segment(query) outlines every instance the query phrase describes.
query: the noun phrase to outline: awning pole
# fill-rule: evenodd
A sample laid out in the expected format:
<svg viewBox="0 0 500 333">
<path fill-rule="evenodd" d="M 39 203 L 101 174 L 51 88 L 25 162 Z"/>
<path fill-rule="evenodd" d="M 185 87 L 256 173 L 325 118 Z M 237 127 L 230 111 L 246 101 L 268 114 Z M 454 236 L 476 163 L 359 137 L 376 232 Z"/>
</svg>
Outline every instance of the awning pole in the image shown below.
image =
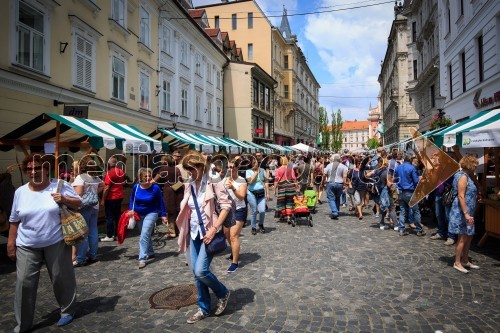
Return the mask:
<svg viewBox="0 0 500 333">
<path fill-rule="evenodd" d="M 58 121 L 56 121 L 56 132 L 55 151 L 55 178 L 58 179 L 59 177 L 59 151 L 60 131 L 60 122 Z"/>
</svg>

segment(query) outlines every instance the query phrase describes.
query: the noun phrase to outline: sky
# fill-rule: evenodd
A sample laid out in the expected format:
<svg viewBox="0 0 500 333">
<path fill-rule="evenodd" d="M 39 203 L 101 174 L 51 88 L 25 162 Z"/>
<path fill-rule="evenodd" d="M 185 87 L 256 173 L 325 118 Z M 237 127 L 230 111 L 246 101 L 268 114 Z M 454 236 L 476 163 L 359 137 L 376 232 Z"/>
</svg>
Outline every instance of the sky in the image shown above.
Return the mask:
<svg viewBox="0 0 500 333">
<path fill-rule="evenodd" d="M 376 107 L 380 86 L 377 80 L 387 47 L 387 41 L 394 16 L 394 2 L 385 0 L 256 0 L 273 25 L 279 27 L 284 5 L 287 10 L 292 33 L 297 35 L 298 43 L 307 59 L 309 67 L 320 85 L 319 100 L 320 106 L 324 106 L 329 114 L 340 109 L 344 120 L 366 120 L 370 104 Z M 220 2 L 220 0 L 192 0 L 195 6 Z M 338 11 L 342 9 L 384 3 L 388 3 L 363 8 Z M 312 13 L 307 15 L 296 14 Z"/>
</svg>

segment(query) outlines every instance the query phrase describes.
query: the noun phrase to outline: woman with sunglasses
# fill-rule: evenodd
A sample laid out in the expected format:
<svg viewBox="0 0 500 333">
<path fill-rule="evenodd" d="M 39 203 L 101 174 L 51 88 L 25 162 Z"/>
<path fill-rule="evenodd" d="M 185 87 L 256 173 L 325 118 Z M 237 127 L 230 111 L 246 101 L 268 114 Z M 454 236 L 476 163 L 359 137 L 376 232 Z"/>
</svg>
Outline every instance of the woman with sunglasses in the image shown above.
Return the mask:
<svg viewBox="0 0 500 333">
<path fill-rule="evenodd" d="M 228 258 L 233 261 L 227 271 L 229 273 L 235 272 L 238 268 L 238 263 L 240 248 L 240 243 L 239 239 L 241 231 L 247 217 L 247 206 L 245 200 L 247 192 L 247 184 L 244 178 L 238 175 L 239 167 L 241 160 L 239 159 L 235 159 L 230 162 L 228 166 L 228 175 L 224 180 L 224 184 L 229 194 L 235 203 L 236 208 L 232 225 L 226 226 L 226 232 L 231 248 L 232 255 Z"/>
<path fill-rule="evenodd" d="M 221 315 L 225 309 L 229 300 L 230 292 L 209 269 L 214 255 L 206 252 L 206 245 L 210 244 L 218 230 L 222 227 L 223 223 L 232 207 L 232 203 L 222 181 L 212 182 L 209 172 L 211 164 L 210 159 L 206 159 L 202 154 L 196 151 L 189 151 L 182 161 L 182 166 L 190 175 L 190 182 L 185 184 L 184 197 L 181 203 L 181 208 L 176 223 L 179 230 L 178 244 L 180 253 L 184 253 L 189 249 L 190 266 L 194 275 L 198 292 L 198 302 L 199 310 L 193 315 L 187 319 L 187 323 L 192 324 L 209 316 L 211 311 L 211 299 L 209 289 L 213 291 L 218 299 L 215 315 Z M 215 209 L 215 199 L 217 199 L 221 210 L 218 216 Z"/>
<path fill-rule="evenodd" d="M 61 316 L 56 325 L 63 326 L 72 322 L 75 310 L 76 296 L 76 282 L 72 259 L 71 246 L 66 245 L 63 238 L 60 217 L 60 204 L 72 209 L 78 209 L 81 204 L 81 199 L 67 182 L 63 181 L 61 190 L 57 194 L 58 180 L 50 178 L 50 173 L 53 166 L 54 157 L 50 155 L 33 154 L 27 156 L 22 163 L 22 168 L 29 178 L 29 182 L 16 190 L 10 217 L 10 227 L 7 248 L 8 257 L 16 263 L 17 271 L 14 309 L 17 325 L 13 332 L 23 332 L 28 331 L 32 328 L 34 316 L 38 284 L 42 264 L 45 262 L 52 284 L 56 300 L 60 306 Z"/>
</svg>

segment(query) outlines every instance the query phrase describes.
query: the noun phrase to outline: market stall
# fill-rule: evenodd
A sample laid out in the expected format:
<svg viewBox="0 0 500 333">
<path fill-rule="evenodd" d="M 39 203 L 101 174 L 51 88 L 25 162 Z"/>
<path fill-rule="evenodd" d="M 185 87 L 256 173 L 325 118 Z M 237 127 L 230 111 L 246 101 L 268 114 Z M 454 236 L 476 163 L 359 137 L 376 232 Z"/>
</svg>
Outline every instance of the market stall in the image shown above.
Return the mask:
<svg viewBox="0 0 500 333">
<path fill-rule="evenodd" d="M 484 206 L 485 212 L 485 227 L 486 231 L 479 243 L 479 247 L 483 245 L 489 236 L 500 238 L 500 109 L 495 109 L 481 112 L 465 121 L 455 124 L 433 135 L 438 146 L 442 145 L 446 147 L 459 147 L 463 148 L 465 153 L 478 151 L 483 153 L 479 156 L 476 152 L 477 157 L 483 160 L 481 173 L 479 171 L 482 197 L 480 203 Z"/>
</svg>

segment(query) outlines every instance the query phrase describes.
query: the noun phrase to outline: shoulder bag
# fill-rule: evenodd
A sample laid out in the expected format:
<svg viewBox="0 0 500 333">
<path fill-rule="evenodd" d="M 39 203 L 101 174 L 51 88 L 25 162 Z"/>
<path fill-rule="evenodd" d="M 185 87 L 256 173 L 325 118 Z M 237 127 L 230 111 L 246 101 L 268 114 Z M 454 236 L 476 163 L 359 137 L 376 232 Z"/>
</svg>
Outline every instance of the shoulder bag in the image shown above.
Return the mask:
<svg viewBox="0 0 500 333">
<path fill-rule="evenodd" d="M 59 204 L 60 210 L 60 219 L 64 240 L 67 245 L 77 245 L 83 241 L 88 233 L 88 228 L 87 223 L 82 215 L 79 213 L 70 209 L 64 205 Z M 56 193 L 60 193 L 63 185 L 64 180 L 59 180 Z"/>
<path fill-rule="evenodd" d="M 220 231 L 217 232 L 212 240 L 206 247 L 206 251 L 208 254 L 215 255 L 222 252 L 226 250 L 227 246 L 226 239 L 223 232 L 223 228 L 220 228 Z M 205 227 L 204 225 L 202 216 L 200 210 L 195 192 L 195 191 L 192 185 L 189 185 L 191 189 L 191 195 L 192 195 L 196 211 L 198 217 L 198 221 L 203 237 L 205 237 L 206 233 Z"/>
</svg>

